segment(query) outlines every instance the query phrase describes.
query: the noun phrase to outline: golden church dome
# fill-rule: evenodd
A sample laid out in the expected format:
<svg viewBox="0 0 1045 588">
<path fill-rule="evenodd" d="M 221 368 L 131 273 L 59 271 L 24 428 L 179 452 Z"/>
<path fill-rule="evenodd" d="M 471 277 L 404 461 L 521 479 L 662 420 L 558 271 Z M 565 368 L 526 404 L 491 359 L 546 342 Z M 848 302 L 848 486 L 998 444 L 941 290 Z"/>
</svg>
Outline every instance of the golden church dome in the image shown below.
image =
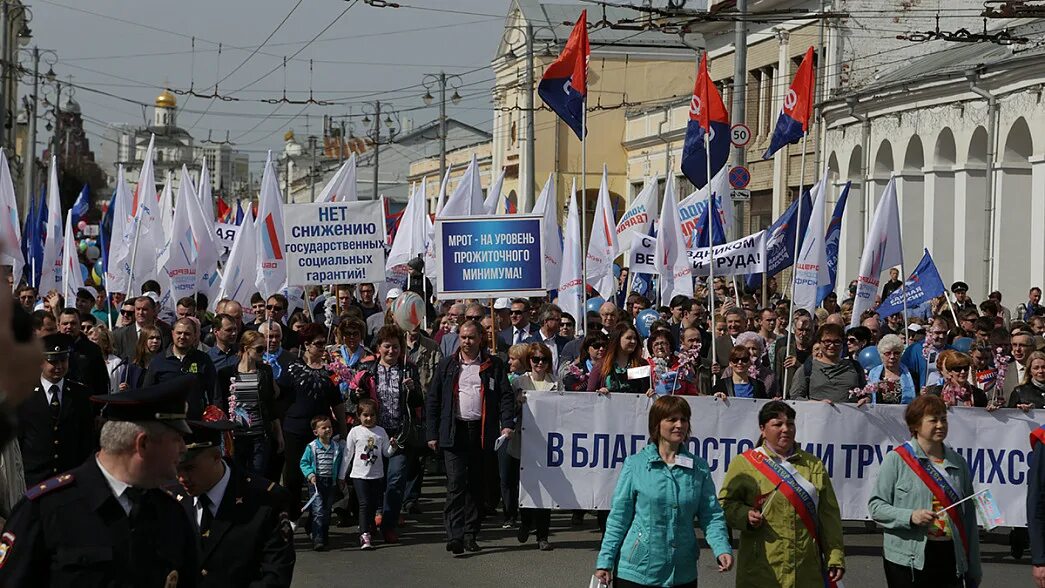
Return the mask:
<svg viewBox="0 0 1045 588">
<path fill-rule="evenodd" d="M 155 100 L 155 106 L 161 108 L 176 108 L 176 98 L 170 91 L 165 89 Z"/>
</svg>

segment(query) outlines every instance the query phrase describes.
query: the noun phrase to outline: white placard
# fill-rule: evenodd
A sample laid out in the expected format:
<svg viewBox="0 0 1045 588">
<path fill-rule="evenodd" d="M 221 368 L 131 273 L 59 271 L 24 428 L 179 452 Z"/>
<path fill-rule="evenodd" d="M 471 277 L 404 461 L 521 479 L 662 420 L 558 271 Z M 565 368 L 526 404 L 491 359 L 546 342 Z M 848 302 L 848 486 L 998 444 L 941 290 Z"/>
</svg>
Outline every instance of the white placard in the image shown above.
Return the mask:
<svg viewBox="0 0 1045 588">
<path fill-rule="evenodd" d="M 288 284 L 298 286 L 332 284 L 376 283 L 384 281 L 384 256 L 385 236 L 383 202 L 377 201 L 300 204 L 284 205 L 284 244 L 287 261 Z"/>
<path fill-rule="evenodd" d="M 764 272 L 766 247 L 765 240 L 766 234 L 764 230 L 734 241 L 720 245 L 714 247 L 714 276 L 741 275 Z M 689 249 L 689 256 L 693 266 L 693 275 L 709 275 L 709 248 Z"/>
</svg>

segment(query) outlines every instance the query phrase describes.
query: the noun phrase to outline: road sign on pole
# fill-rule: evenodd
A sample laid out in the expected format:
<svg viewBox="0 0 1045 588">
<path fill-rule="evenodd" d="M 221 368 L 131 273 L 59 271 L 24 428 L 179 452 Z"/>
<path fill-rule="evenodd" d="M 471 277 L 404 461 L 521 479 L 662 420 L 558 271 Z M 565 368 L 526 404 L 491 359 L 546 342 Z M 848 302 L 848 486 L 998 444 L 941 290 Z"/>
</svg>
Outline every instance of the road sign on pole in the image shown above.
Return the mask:
<svg viewBox="0 0 1045 588">
<path fill-rule="evenodd" d="M 744 123 L 735 123 L 730 129 L 730 138 L 734 147 L 743 147 L 751 140 L 751 131 Z"/>
<path fill-rule="evenodd" d="M 731 191 L 731 197 L 734 202 L 741 201 L 749 201 L 751 196 L 750 190 L 742 189 L 735 189 Z"/>
<path fill-rule="evenodd" d="M 748 169 L 744 166 L 738 165 L 730 168 L 728 176 L 731 187 L 735 189 L 744 189 L 749 185 L 751 177 Z"/>
</svg>

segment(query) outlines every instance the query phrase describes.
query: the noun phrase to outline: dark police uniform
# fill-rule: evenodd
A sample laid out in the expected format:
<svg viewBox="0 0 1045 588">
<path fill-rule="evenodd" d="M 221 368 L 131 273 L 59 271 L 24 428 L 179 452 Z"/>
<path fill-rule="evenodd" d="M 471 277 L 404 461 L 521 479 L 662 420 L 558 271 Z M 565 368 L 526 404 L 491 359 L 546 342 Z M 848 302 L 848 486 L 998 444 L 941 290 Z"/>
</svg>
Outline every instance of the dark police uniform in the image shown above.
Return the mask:
<svg viewBox="0 0 1045 588">
<path fill-rule="evenodd" d="M 0 584 L 3 588 L 38 586 L 67 587 L 162 588 L 196 586 L 197 552 L 193 526 L 176 500 L 163 490 L 127 487 L 118 497 L 94 455 L 79 467 L 30 487 L 23 498 L 15 507 L 0 536 Z M 195 385 L 195 378 L 187 377 L 149 388 L 128 391 L 118 395 L 95 396 L 92 400 L 107 403 L 102 415 L 113 420 L 162 422 L 184 432 L 189 429 L 184 421 L 186 393 Z M 120 499 L 130 506 L 128 513 Z"/>
<path fill-rule="evenodd" d="M 31 486 L 78 466 L 86 460 L 97 446 L 94 424 L 94 411 L 89 398 L 91 393 L 85 386 L 67 377 L 59 384 L 60 392 L 49 401 L 42 383 L 38 385 L 24 403 L 18 407 L 17 414 L 19 422 L 18 439 L 23 460 L 26 483 Z M 71 337 L 63 334 L 53 334 L 44 337 L 45 357 L 49 360 L 68 359 L 73 341 Z"/>
</svg>

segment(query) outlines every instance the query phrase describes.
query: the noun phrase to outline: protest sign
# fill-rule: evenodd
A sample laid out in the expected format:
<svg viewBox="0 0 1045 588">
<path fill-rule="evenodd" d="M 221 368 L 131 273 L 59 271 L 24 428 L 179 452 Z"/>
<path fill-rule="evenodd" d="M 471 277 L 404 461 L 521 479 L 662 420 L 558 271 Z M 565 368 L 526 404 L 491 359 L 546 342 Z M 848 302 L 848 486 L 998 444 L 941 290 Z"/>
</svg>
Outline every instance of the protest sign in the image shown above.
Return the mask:
<svg viewBox="0 0 1045 588">
<path fill-rule="evenodd" d="M 658 273 L 655 266 L 655 250 L 657 242 L 656 238 L 644 235 L 634 236 L 628 255 L 628 267 L 631 272 L 635 273 L 654 274 Z"/>
<path fill-rule="evenodd" d="M 528 392 L 523 406 L 520 503 L 524 507 L 609 510 L 619 471 L 626 457 L 641 450 L 648 440 L 648 412 L 653 399 L 637 394 L 546 393 Z M 797 437 L 800 447 L 822 459 L 838 499 L 843 520 L 869 520 L 867 506 L 882 460 L 893 448 L 910 439 L 902 405 L 857 406 L 843 402 L 833 406 L 817 402 L 788 402 L 797 410 Z M 996 504 L 1005 505 L 1005 525 L 1023 526 L 1029 453 L 1028 434 L 1037 427 L 1034 416 L 1012 408 L 989 413 L 980 408 L 951 408 L 949 412 L 949 433 L 946 443 L 970 464 L 974 493 L 989 488 Z M 737 398 L 684 397 L 692 409 L 691 436 L 685 447 L 695 455 L 707 461 L 716 485 L 719 489 L 731 461 L 755 445 L 759 437 L 757 412 L 766 401 Z M 992 522 L 1003 514 L 991 512 Z"/>
<path fill-rule="evenodd" d="M 439 263 L 437 295 L 440 299 L 459 298 L 484 298 L 546 296 L 541 234 L 542 218 L 537 215 L 513 215 L 509 217 L 452 217 L 436 219 L 435 241 Z"/>
<path fill-rule="evenodd" d="M 239 229 L 238 225 L 227 223 L 215 223 L 214 227 L 216 236 L 215 243 L 219 248 L 219 260 L 223 263 L 227 261 L 237 233 Z"/>
<path fill-rule="evenodd" d="M 714 272 L 715 276 L 742 275 L 763 272 L 765 267 L 766 235 L 764 230 L 743 238 L 714 247 Z M 689 249 L 689 254 L 694 270 L 694 275 L 708 275 L 710 262 L 708 248 Z"/>
<path fill-rule="evenodd" d="M 385 233 L 382 201 L 328 203 L 294 204 L 284 206 L 284 234 L 289 284 L 302 286 L 315 284 L 379 282 L 384 280 L 384 255 Z"/>
</svg>

